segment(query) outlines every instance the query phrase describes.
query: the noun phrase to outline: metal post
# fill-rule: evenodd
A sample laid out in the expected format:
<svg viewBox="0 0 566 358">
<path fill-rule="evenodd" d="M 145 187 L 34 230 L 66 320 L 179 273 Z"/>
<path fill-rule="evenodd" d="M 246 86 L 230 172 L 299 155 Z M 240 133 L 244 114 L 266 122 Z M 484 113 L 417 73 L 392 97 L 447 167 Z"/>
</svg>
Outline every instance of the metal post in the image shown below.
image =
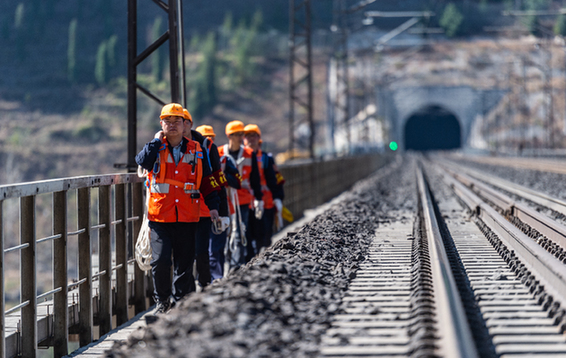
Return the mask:
<svg viewBox="0 0 566 358">
<path fill-rule="evenodd" d="M 181 88 L 183 103 L 183 105 L 186 109 L 187 105 L 187 94 L 186 85 L 185 78 L 186 80 L 185 57 L 184 38 L 183 15 L 182 0 L 177 0 L 178 22 L 179 35 L 178 40 L 180 47 L 181 71 Z"/>
<path fill-rule="evenodd" d="M 134 264 L 134 281 L 135 297 L 134 301 L 136 314 L 146 310 L 147 309 L 146 298 L 146 277 L 145 272 L 141 270 L 137 264 Z M 139 217 L 139 220 L 133 221 L 133 238 L 136 240 L 140 231 L 142 220 L 144 214 L 143 203 L 143 192 L 145 191 L 145 187 L 140 183 L 132 183 L 133 199 L 133 216 Z"/>
<path fill-rule="evenodd" d="M 5 347 L 5 292 L 4 287 L 5 283 L 4 278 L 4 246 L 3 223 L 3 200 L 0 200 L 0 358 L 6 358 Z"/>
<path fill-rule="evenodd" d="M 303 124 L 295 116 L 295 103 L 305 110 L 310 133 L 308 146 L 311 158 L 314 158 L 314 151 L 315 129 L 313 114 L 312 64 L 311 39 L 311 13 L 310 0 L 290 0 L 290 83 L 289 98 L 290 102 L 289 119 L 289 152 L 292 156 L 295 148 L 295 130 L 298 125 Z M 304 58 L 298 57 L 304 47 Z M 299 79 L 295 79 L 295 75 L 299 75 Z"/>
<path fill-rule="evenodd" d="M 293 156 L 294 144 L 294 118 L 295 112 L 294 108 L 295 84 L 294 75 L 295 53 L 296 48 L 295 41 L 295 0 L 289 0 L 290 11 L 290 21 L 289 25 L 290 31 L 290 42 L 289 40 L 290 48 L 289 54 L 290 74 L 290 78 L 289 83 L 290 87 L 289 94 L 289 141 L 288 146 L 289 155 Z"/>
<path fill-rule="evenodd" d="M 128 0 L 128 96 L 128 154 L 127 163 L 123 164 L 118 163 L 114 166 L 120 168 L 125 168 L 130 172 L 134 172 L 137 167 L 135 160 L 135 156 L 137 152 L 137 143 L 136 139 L 137 133 L 137 89 L 162 106 L 166 103 L 171 102 L 181 103 L 180 90 L 180 81 L 182 81 L 184 106 L 186 106 L 187 98 L 185 84 L 184 51 L 184 45 L 179 46 L 179 36 L 183 41 L 181 5 L 181 0 L 170 0 L 168 4 L 160 0 L 153 0 L 157 5 L 168 14 L 168 31 L 165 33 L 153 43 L 139 54 L 137 52 L 137 0 Z M 169 40 L 171 91 L 171 101 L 165 101 L 161 99 L 142 86 L 137 81 L 137 66 L 142 62 L 152 53 L 167 41 Z M 179 47 L 183 52 L 180 57 L 183 58 L 183 63 L 181 77 L 179 70 Z"/>
<path fill-rule="evenodd" d="M 125 193 L 125 184 L 117 184 L 115 187 L 115 217 L 116 223 L 115 227 L 116 261 L 116 306 L 115 311 L 117 324 L 118 326 L 128 321 L 128 295 L 127 272 L 127 258 L 126 235 L 126 216 Z"/>
<path fill-rule="evenodd" d="M 79 286 L 79 337 L 80 347 L 92 343 L 93 337 L 92 277 L 91 241 L 90 232 L 90 187 L 86 187 L 77 189 L 78 225 L 78 230 L 84 229 L 84 232 L 78 234 L 79 276 L 79 281 L 84 280 Z"/>
<path fill-rule="evenodd" d="M 549 101 L 549 112 L 548 117 L 549 125 L 549 145 L 550 149 L 555 149 L 556 139 L 555 133 L 554 114 L 554 103 L 552 77 L 553 77 L 552 60 L 552 42 L 549 41 L 548 46 L 548 62 L 546 80 L 547 85 L 548 89 Z"/>
<path fill-rule="evenodd" d="M 21 308 L 21 331 L 22 353 L 22 357 L 35 357 L 37 352 L 37 307 L 36 290 L 37 286 L 36 265 L 36 249 L 35 226 L 35 196 L 27 196 L 20 198 L 20 223 L 21 243 L 30 245 L 21 251 L 21 302 L 30 302 L 27 305 Z"/>
<path fill-rule="evenodd" d="M 53 192 L 53 235 L 61 235 L 61 237 L 55 240 L 53 244 L 54 278 L 53 288 L 63 288 L 54 294 L 54 310 L 53 314 L 54 320 L 54 338 L 53 342 L 54 348 L 54 357 L 58 358 L 66 356 L 68 352 L 68 291 L 67 286 L 68 282 L 67 269 L 67 191 Z"/>
<path fill-rule="evenodd" d="M 336 96 L 334 106 L 335 108 L 334 113 L 342 117 L 334 120 L 335 125 L 342 125 L 346 132 L 347 140 L 347 151 L 350 152 L 351 148 L 351 134 L 349 122 L 350 113 L 349 102 L 349 78 L 348 63 L 347 26 L 346 15 L 347 11 L 345 8 L 344 0 L 334 0 L 333 7 L 334 15 L 333 26 L 333 30 L 335 34 L 334 43 L 334 56 L 336 63 Z"/>
<path fill-rule="evenodd" d="M 171 94 L 172 102 L 180 103 L 179 84 L 178 46 L 177 9 L 177 1 L 171 0 L 168 5 L 169 9 L 168 17 L 169 23 L 169 44 L 170 68 Z"/>
<path fill-rule="evenodd" d="M 314 150 L 315 132 L 315 128 L 313 116 L 313 92 L 312 69 L 312 54 L 311 31 L 311 11 L 310 0 L 306 0 L 305 3 L 305 31 L 307 35 L 306 38 L 307 64 L 307 91 L 308 101 L 307 114 L 307 118 L 309 125 L 310 132 L 309 145 L 309 153 L 311 158 L 314 159 Z"/>
<path fill-rule="evenodd" d="M 128 58 L 127 73 L 128 79 L 127 96 L 128 100 L 127 109 L 127 114 L 128 122 L 127 126 L 128 150 L 127 149 L 128 156 L 126 166 L 129 171 L 133 171 L 137 166 L 135 162 L 135 156 L 137 153 L 137 91 L 136 87 L 137 77 L 137 67 L 135 61 L 137 53 L 137 0 L 128 0 L 128 44 L 127 48 Z"/>
<path fill-rule="evenodd" d="M 111 218 L 111 193 L 110 186 L 100 186 L 98 190 L 99 220 L 99 225 L 105 225 L 99 231 L 99 272 L 106 272 L 99 276 L 99 311 L 98 315 L 99 329 L 99 335 L 101 336 L 112 330 L 112 256 L 111 258 L 112 248 L 110 232 Z"/>
</svg>

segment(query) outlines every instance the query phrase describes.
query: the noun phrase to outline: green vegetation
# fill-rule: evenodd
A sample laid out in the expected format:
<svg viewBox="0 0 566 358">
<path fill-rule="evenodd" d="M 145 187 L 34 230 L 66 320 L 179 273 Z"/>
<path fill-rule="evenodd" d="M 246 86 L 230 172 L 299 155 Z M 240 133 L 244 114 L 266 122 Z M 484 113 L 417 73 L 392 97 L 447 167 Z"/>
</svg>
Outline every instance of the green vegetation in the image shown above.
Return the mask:
<svg viewBox="0 0 566 358">
<path fill-rule="evenodd" d="M 164 66 L 165 61 L 162 59 L 163 55 L 163 48 L 160 47 L 155 51 L 152 54 L 150 58 L 151 62 L 151 72 L 156 81 L 161 81 L 163 76 Z M 152 32 L 152 42 L 155 42 L 162 34 L 162 17 L 156 17 L 153 24 L 151 34 Z"/>
<path fill-rule="evenodd" d="M 19 3 L 16 9 L 15 14 L 14 28 L 17 30 L 22 28 L 24 25 L 25 6 L 24 3 Z"/>
<path fill-rule="evenodd" d="M 203 59 L 198 68 L 191 86 L 191 96 L 189 108 L 194 116 L 199 117 L 203 116 L 213 108 L 217 100 L 216 89 L 217 91 L 216 72 L 217 63 L 216 54 L 216 47 L 215 34 L 210 32 L 200 47 L 202 53 Z"/>
<path fill-rule="evenodd" d="M 189 109 L 196 117 L 201 117 L 211 112 L 218 101 L 220 91 L 230 92 L 254 79 L 256 75 L 256 71 L 253 56 L 263 55 L 258 38 L 259 29 L 263 22 L 263 17 L 261 11 L 256 11 L 248 25 L 244 19 L 240 20 L 236 29 L 232 28 L 232 13 L 227 13 L 223 24 L 218 32 L 212 31 L 207 34 L 206 38 L 201 41 L 198 35 L 193 36 L 189 48 L 189 53 L 193 55 L 198 54 L 198 64 L 193 70 L 188 72 L 187 81 L 188 89 L 190 94 Z"/>
<path fill-rule="evenodd" d="M 564 15 L 560 15 L 557 20 L 554 26 L 553 30 L 555 35 L 564 36 L 566 36 L 566 16 Z"/>
<path fill-rule="evenodd" d="M 106 48 L 107 58 L 108 64 L 110 68 L 115 68 L 117 64 L 116 47 L 118 41 L 118 37 L 115 35 L 113 35 L 108 39 Z"/>
<path fill-rule="evenodd" d="M 464 16 L 460 12 L 454 3 L 449 3 L 445 8 L 439 23 L 442 28 L 443 28 L 445 32 L 448 37 L 453 37 L 459 34 L 460 29 L 464 19 Z"/>
<path fill-rule="evenodd" d="M 526 10 L 539 10 L 543 9 L 548 8 L 551 2 L 550 0 L 524 0 L 524 6 Z"/>
<path fill-rule="evenodd" d="M 15 14 L 14 26 L 16 37 L 16 56 L 21 62 L 25 57 L 25 48 L 26 32 L 25 34 L 26 25 L 24 20 L 25 14 L 25 8 L 24 3 L 19 3 L 16 9 Z"/>
<path fill-rule="evenodd" d="M 75 82 L 76 78 L 76 41 L 77 19 L 73 18 L 69 24 L 68 37 L 67 63 L 67 77 L 70 82 Z"/>
<path fill-rule="evenodd" d="M 96 59 L 95 72 L 95 78 L 97 83 L 102 86 L 107 82 L 106 72 L 106 61 L 107 63 L 106 48 L 107 44 L 106 41 L 103 41 L 98 48 Z"/>
</svg>

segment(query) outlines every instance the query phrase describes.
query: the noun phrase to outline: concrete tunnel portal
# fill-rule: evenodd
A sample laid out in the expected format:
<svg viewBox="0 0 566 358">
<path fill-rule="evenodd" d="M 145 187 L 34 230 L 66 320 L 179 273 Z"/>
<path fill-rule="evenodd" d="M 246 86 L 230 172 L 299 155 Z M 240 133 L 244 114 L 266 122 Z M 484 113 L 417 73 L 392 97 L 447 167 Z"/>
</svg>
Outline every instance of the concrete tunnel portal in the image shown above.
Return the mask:
<svg viewBox="0 0 566 358">
<path fill-rule="evenodd" d="M 460 122 L 454 114 L 439 106 L 428 106 L 410 115 L 405 123 L 404 130 L 404 140 L 405 150 L 427 151 L 430 150 L 445 150 L 461 148 L 461 129 Z"/>
</svg>

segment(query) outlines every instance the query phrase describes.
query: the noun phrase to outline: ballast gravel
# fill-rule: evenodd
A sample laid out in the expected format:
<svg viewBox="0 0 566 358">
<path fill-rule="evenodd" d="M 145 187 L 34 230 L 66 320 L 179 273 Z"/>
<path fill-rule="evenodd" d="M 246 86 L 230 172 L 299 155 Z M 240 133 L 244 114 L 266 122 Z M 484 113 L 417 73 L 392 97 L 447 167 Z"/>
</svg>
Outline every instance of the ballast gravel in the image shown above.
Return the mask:
<svg viewBox="0 0 566 358">
<path fill-rule="evenodd" d="M 322 334 L 330 327 L 331 318 L 340 311 L 340 303 L 366 254 L 373 235 L 380 222 L 398 221 L 399 210 L 416 210 L 414 160 L 399 158 L 342 195 L 339 201 L 296 233 L 280 240 L 239 270 L 201 292 L 191 294 L 169 313 L 161 316 L 158 321 L 133 333 L 126 342 L 116 343 L 112 349 L 106 352 L 106 357 L 292 357 L 314 357 L 319 355 L 319 346 Z"/>
</svg>

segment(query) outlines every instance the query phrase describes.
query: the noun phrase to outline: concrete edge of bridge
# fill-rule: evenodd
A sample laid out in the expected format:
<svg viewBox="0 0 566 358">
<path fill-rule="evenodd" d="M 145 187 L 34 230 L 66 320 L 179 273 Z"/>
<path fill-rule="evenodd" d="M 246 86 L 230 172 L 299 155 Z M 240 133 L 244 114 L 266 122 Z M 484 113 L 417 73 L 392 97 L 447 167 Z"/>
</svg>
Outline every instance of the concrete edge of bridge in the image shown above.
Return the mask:
<svg viewBox="0 0 566 358">
<path fill-rule="evenodd" d="M 154 305 L 147 310 L 139 313 L 125 323 L 102 336 L 97 340 L 74 351 L 66 357 L 72 358 L 77 357 L 87 357 L 91 358 L 96 357 L 104 357 L 104 352 L 112 347 L 116 341 L 126 341 L 131 333 L 141 327 L 146 327 L 145 315 L 153 313 Z"/>
</svg>

